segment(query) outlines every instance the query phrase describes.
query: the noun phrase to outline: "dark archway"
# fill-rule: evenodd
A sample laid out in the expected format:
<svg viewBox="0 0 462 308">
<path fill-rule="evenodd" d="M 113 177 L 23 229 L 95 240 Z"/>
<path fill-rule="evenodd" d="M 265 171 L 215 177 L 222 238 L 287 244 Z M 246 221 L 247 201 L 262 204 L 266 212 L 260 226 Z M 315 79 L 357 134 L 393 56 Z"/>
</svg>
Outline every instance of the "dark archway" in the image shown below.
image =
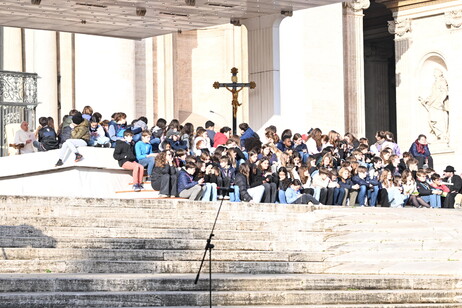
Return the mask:
<svg viewBox="0 0 462 308">
<path fill-rule="evenodd" d="M 394 36 L 388 32 L 388 21 L 393 20 L 392 12 L 382 4 L 376 3 L 375 0 L 371 0 L 370 8 L 364 11 L 364 42 L 365 96 L 366 134 L 370 141 L 374 141 L 375 132 L 379 130 L 388 130 L 392 132 L 396 135 L 396 93 L 395 70 L 395 49 Z"/>
</svg>

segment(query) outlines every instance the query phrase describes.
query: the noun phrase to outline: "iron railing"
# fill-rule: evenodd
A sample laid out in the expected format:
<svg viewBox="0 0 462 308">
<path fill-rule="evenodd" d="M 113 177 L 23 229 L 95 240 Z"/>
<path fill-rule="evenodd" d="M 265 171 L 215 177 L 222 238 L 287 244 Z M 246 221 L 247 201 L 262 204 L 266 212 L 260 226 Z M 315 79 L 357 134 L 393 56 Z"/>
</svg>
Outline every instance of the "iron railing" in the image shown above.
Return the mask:
<svg viewBox="0 0 462 308">
<path fill-rule="evenodd" d="M 6 139 L 6 125 L 14 123 L 21 123 L 23 120 L 29 122 L 29 129 L 35 129 L 36 117 L 36 108 L 38 104 L 37 97 L 37 83 L 38 75 L 34 73 L 28 73 L 5 71 L 0 71 L 0 156 L 5 156 L 8 152 L 8 145 Z"/>
</svg>

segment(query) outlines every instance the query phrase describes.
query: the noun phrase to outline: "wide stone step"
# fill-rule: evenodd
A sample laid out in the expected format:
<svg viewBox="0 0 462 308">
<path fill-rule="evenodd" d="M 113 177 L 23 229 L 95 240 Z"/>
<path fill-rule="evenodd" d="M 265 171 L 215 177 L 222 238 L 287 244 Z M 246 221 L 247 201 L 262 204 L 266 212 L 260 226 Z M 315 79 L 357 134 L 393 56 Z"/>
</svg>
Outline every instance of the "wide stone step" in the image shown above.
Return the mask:
<svg viewBox="0 0 462 308">
<path fill-rule="evenodd" d="M 196 261 L 105 261 L 81 259 L 81 260 L 0 260 L 0 273 L 194 273 L 199 269 L 200 259 Z M 329 264 L 322 262 L 289 262 L 263 261 L 259 262 L 255 261 L 214 261 L 212 264 L 212 271 L 218 273 L 249 273 L 265 274 L 304 273 L 322 273 L 328 268 Z M 207 270 L 208 267 L 206 263 L 203 270 Z"/>
<path fill-rule="evenodd" d="M 318 305 L 291 305 L 286 307 L 295 308 L 460 308 L 462 304 L 458 303 L 419 303 L 417 304 L 346 304 Z M 252 305 L 253 308 L 279 308 L 285 306 L 274 306 Z M 169 306 L 169 308 L 192 308 L 197 306 Z M 228 308 L 247 308 L 250 306 L 222 306 Z M 149 306 L 145 308 L 158 308 L 153 306 Z M 124 307 L 127 308 L 135 308 L 133 307 Z"/>
<path fill-rule="evenodd" d="M 210 220 L 196 219 L 197 220 L 164 219 L 157 217 L 149 219 L 143 217 L 127 218 L 116 215 L 112 217 L 87 217 L 84 219 L 80 219 L 65 217 L 35 216 L 23 215 L 10 215 L 0 217 L 0 225 L 30 225 L 39 228 L 43 226 L 50 226 L 75 227 L 79 226 L 86 227 L 147 227 L 170 229 L 189 229 L 210 230 L 213 225 L 214 219 Z M 325 230 L 305 220 L 296 221 L 284 220 L 282 216 L 279 221 L 228 221 L 221 219 L 217 222 L 216 230 L 236 230 L 259 231 L 307 231 L 320 232 Z"/>
<path fill-rule="evenodd" d="M 43 236 L 41 237 L 26 237 L 22 238 L 18 237 L 0 237 L 0 247 L 20 248 L 22 247 L 45 248 L 66 248 L 89 249 L 139 249 L 162 250 L 199 250 L 205 248 L 206 239 L 150 239 L 128 238 L 89 238 L 69 237 L 55 238 Z M 323 246 L 319 243 L 314 241 L 284 241 L 257 241 L 233 240 L 221 240 L 217 239 L 213 241 L 216 250 L 223 250 L 227 251 L 231 250 L 260 251 L 285 251 L 289 252 L 314 251 L 318 251 Z"/>
<path fill-rule="evenodd" d="M 125 261 L 193 261 L 201 259 L 205 250 L 176 251 L 172 250 L 141 250 L 131 249 L 127 250 L 123 249 L 80 249 L 58 248 L 3 248 L 0 256 L 0 260 L 79 260 L 83 259 L 92 260 Z M 218 261 L 257 261 L 314 262 L 321 262 L 330 256 L 326 253 L 320 252 L 294 252 L 254 251 L 222 251 L 218 250 L 213 252 L 213 260 Z"/>
<path fill-rule="evenodd" d="M 402 290 L 398 292 L 385 290 L 363 290 L 359 291 L 287 291 L 283 293 L 275 291 L 233 292 L 215 292 L 212 297 L 214 305 L 257 305 L 330 304 L 355 304 L 360 303 L 369 304 L 380 303 L 384 304 L 403 303 L 457 303 L 456 297 L 461 295 L 462 291 L 428 290 Z M 73 292 L 56 293 L 52 292 L 35 294 L 31 293 L 0 293 L 0 300 L 2 307 L 41 307 L 49 305 L 55 307 L 123 307 L 131 306 L 135 307 L 152 306 L 204 306 L 208 305 L 208 292 L 164 291 L 162 292 L 93 292 L 89 293 Z"/>
<path fill-rule="evenodd" d="M 77 218 L 90 217 L 117 217 L 122 215 L 124 217 L 138 218 L 142 217 L 147 218 L 154 218 L 161 217 L 165 219 L 204 220 L 213 220 L 217 214 L 217 209 L 204 210 L 202 209 L 197 210 L 191 209 L 159 209 L 154 206 L 151 208 L 130 208 L 122 207 L 118 208 L 100 207 L 89 207 L 45 206 L 36 205 L 38 206 L 29 206 L 27 210 L 28 214 L 33 216 L 46 215 L 52 217 L 73 217 Z M 301 213 L 296 213 L 285 212 L 281 213 L 277 211 L 272 212 L 250 211 L 240 212 L 234 209 L 231 211 L 222 210 L 219 217 L 223 220 L 241 221 L 256 220 L 264 220 L 268 221 L 281 220 L 282 217 L 289 219 L 296 219 L 307 214 Z M 11 215 L 24 214 L 23 207 L 6 207 L 0 210 L 7 215 Z"/>
<path fill-rule="evenodd" d="M 119 208 L 130 209 L 136 209 L 140 211 L 147 209 L 151 209 L 175 211 L 209 211 L 216 212 L 219 206 L 219 202 L 211 202 L 195 201 L 172 199 L 138 200 L 104 199 L 81 198 L 27 197 L 0 196 L 0 210 L 14 210 L 25 206 L 36 209 L 48 210 L 66 208 L 73 209 L 86 208 L 115 209 Z M 244 212 L 249 213 L 253 212 L 270 213 L 285 213 L 289 214 L 298 213 L 304 213 L 313 211 L 316 207 L 307 205 L 283 204 L 247 203 L 243 202 L 235 203 L 224 201 L 222 208 L 222 212 Z"/>
<path fill-rule="evenodd" d="M 405 276 L 365 275 L 324 275 L 314 274 L 293 275 L 285 274 L 277 275 L 217 274 L 213 273 L 213 291 L 258 291 L 333 290 L 353 291 L 362 290 L 429 290 L 442 289 L 449 290 L 460 289 L 462 278 L 443 276 Z M 112 291 L 116 292 L 139 291 L 209 291 L 208 273 L 203 272 L 197 285 L 193 283 L 196 278 L 196 274 L 0 274 L 0 292 L 29 292 L 33 293 L 44 292 L 99 292 Z"/>
<path fill-rule="evenodd" d="M 172 239 L 176 238 L 187 239 L 204 239 L 209 237 L 210 230 L 163 228 L 131 227 L 96 227 L 84 226 L 78 227 L 44 226 L 39 228 L 29 225 L 4 226 L 0 225 L 0 237 L 27 237 L 41 235 L 52 237 L 73 237 L 77 234 L 81 237 L 100 238 L 98 237 L 125 238 L 157 238 Z M 266 240 L 273 239 L 290 241 L 296 237 L 302 239 L 306 239 L 322 241 L 326 238 L 333 235 L 333 233 L 327 233 L 307 231 L 291 232 L 253 231 L 223 230 L 217 229 L 214 236 L 219 239 L 226 239 L 259 240 Z"/>
<path fill-rule="evenodd" d="M 357 262 L 374 260 L 375 261 L 382 261 L 386 262 L 391 260 L 396 261 L 410 261 L 414 260 L 419 261 L 435 260 L 446 261 L 462 261 L 462 251 L 455 249 L 449 249 L 445 250 L 444 247 L 442 249 L 436 250 L 416 251 L 418 250 L 400 250 L 398 254 L 396 251 L 355 251 L 327 257 L 326 261 L 337 262 L 351 262 L 355 261 Z"/>
</svg>

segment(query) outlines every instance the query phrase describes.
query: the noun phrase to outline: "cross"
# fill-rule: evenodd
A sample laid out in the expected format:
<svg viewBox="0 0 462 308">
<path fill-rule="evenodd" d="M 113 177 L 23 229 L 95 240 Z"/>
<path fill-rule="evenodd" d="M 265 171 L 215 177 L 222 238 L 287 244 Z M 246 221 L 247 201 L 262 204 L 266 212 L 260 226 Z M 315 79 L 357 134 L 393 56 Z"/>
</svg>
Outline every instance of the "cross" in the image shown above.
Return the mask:
<svg viewBox="0 0 462 308">
<path fill-rule="evenodd" d="M 245 83 L 238 83 L 237 75 L 238 69 L 234 67 L 231 70 L 232 75 L 231 79 L 232 83 L 222 83 L 216 82 L 212 85 L 215 89 L 219 89 L 220 87 L 224 87 L 232 93 L 233 120 L 233 134 L 236 134 L 237 120 L 237 111 L 238 107 L 242 105 L 238 100 L 238 93 L 244 89 L 244 88 L 248 87 L 253 90 L 256 86 L 255 82 Z"/>
</svg>

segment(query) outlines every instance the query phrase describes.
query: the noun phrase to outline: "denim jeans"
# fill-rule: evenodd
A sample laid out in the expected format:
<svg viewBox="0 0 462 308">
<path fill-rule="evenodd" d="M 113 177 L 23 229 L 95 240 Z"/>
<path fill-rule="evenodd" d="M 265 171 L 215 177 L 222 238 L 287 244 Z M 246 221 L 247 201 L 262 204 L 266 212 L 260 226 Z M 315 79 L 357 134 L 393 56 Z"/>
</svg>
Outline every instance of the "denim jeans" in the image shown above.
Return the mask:
<svg viewBox="0 0 462 308">
<path fill-rule="evenodd" d="M 359 190 L 357 200 L 360 206 L 364 206 L 365 204 L 367 193 L 367 187 L 365 185 L 361 185 Z"/>
<path fill-rule="evenodd" d="M 441 197 L 440 195 L 436 195 L 432 194 L 432 195 L 425 196 L 421 196 L 422 199 L 426 202 L 430 204 L 431 208 L 441 208 Z"/>
<path fill-rule="evenodd" d="M 239 186 L 235 185 L 234 185 L 230 187 L 233 188 L 234 188 L 234 192 L 229 192 L 230 202 L 239 202 L 241 201 L 240 198 Z"/>
<path fill-rule="evenodd" d="M 204 183 L 204 185 L 205 189 L 201 200 L 204 201 L 217 201 L 217 184 L 215 183 Z"/>
<path fill-rule="evenodd" d="M 147 170 L 148 176 L 151 176 L 155 161 L 154 157 L 148 157 L 141 159 L 138 163 L 144 167 L 147 167 Z"/>
<path fill-rule="evenodd" d="M 379 187 L 377 186 L 373 186 L 373 190 L 369 189 L 367 192 L 368 200 L 368 205 L 371 206 L 375 207 L 377 204 L 377 200 L 379 191 Z"/>
<path fill-rule="evenodd" d="M 336 205 L 342 205 L 347 189 L 343 188 L 334 188 L 334 193 L 333 204 Z"/>
</svg>

